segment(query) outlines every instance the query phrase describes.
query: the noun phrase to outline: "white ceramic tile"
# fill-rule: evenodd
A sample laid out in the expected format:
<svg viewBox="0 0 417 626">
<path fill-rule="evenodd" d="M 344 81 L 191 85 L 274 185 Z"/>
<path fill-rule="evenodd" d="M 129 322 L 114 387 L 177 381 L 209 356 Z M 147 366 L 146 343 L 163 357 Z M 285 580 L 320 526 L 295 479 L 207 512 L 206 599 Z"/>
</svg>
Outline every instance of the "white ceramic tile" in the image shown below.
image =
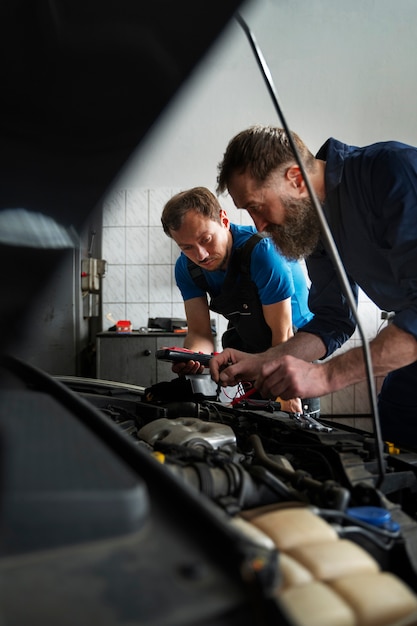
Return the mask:
<svg viewBox="0 0 417 626">
<path fill-rule="evenodd" d="M 174 266 L 181 252 L 177 244 L 172 240 L 171 241 L 171 261 L 170 261 Z"/>
<path fill-rule="evenodd" d="M 340 390 L 332 394 L 332 409 L 334 414 L 354 414 L 354 389 L 352 385 L 348 387 Z"/>
<path fill-rule="evenodd" d="M 171 249 L 172 241 L 164 232 L 161 226 L 151 226 L 148 228 L 149 244 L 149 264 L 171 264 Z"/>
<path fill-rule="evenodd" d="M 331 415 L 332 413 L 332 394 L 327 394 L 329 395 L 323 396 L 320 399 L 320 411 L 321 415 Z"/>
<path fill-rule="evenodd" d="M 176 192 L 170 188 L 160 188 L 156 189 L 149 189 L 149 225 L 154 226 L 161 224 L 161 215 L 164 207 L 166 203 Z"/>
<path fill-rule="evenodd" d="M 221 339 L 224 332 L 226 331 L 227 327 L 227 321 L 223 316 L 219 315 L 217 315 L 217 328 L 218 341 L 218 345 L 221 346 Z M 216 317 L 216 315 L 213 315 L 213 317 Z"/>
<path fill-rule="evenodd" d="M 128 265 L 126 268 L 126 303 L 144 303 L 149 301 L 148 269 L 148 265 Z"/>
<path fill-rule="evenodd" d="M 171 299 L 173 303 L 183 303 L 183 299 L 180 290 L 177 285 L 175 279 L 175 273 L 174 266 L 170 266 L 171 268 L 171 282 L 172 288 L 171 295 Z"/>
<path fill-rule="evenodd" d="M 371 406 L 370 395 L 368 391 L 368 386 L 366 382 L 363 382 L 354 384 L 354 412 L 358 414 L 369 414 L 371 411 Z"/>
<path fill-rule="evenodd" d="M 148 227 L 131 227 L 126 229 L 126 264 L 130 265 L 133 264 L 149 264 L 148 241 Z"/>
<path fill-rule="evenodd" d="M 153 266 L 149 266 L 149 302 L 156 303 L 167 303 L 171 304 L 171 283 L 172 265 L 155 265 Z"/>
<path fill-rule="evenodd" d="M 102 282 L 103 288 L 103 302 L 112 302 L 123 303 L 126 301 L 125 278 L 125 265 L 108 265 L 107 270 Z"/>
<path fill-rule="evenodd" d="M 149 314 L 148 303 L 127 303 L 126 308 L 126 313 L 127 317 L 132 323 L 133 329 L 137 330 L 142 327 L 147 327 Z"/>
<path fill-rule="evenodd" d="M 337 427 L 343 428 L 343 426 L 355 427 L 355 419 L 352 415 L 352 417 L 341 417 L 336 414 L 334 414 L 332 420 L 333 423 L 335 428 L 339 428 Z"/>
<path fill-rule="evenodd" d="M 172 308 L 170 303 L 162 302 L 149 302 L 149 317 L 153 318 L 158 317 L 172 317 Z"/>
<path fill-rule="evenodd" d="M 149 221 L 149 189 L 136 188 L 138 189 L 126 189 L 126 226 L 147 226 Z"/>
<path fill-rule="evenodd" d="M 105 198 L 103 204 L 103 226 L 121 226 L 125 225 L 126 217 L 125 211 L 126 193 L 123 189 L 111 191 Z"/>
<path fill-rule="evenodd" d="M 183 305 L 183 300 L 182 295 L 173 278 L 172 287 L 171 300 L 173 305 Z"/>
<path fill-rule="evenodd" d="M 214 352 L 219 352 L 222 350 L 221 339 L 217 333 L 213 338 L 214 342 Z"/>
<path fill-rule="evenodd" d="M 377 307 L 372 303 L 372 302 L 369 301 L 365 302 L 360 302 L 358 310 L 359 317 L 366 339 L 369 340 L 374 338 L 376 334 L 378 327 L 379 323 L 378 322 L 380 313 Z M 361 339 L 358 327 L 356 329 L 354 335 L 351 337 L 354 339 Z"/>
<path fill-rule="evenodd" d="M 364 346 L 363 342 L 362 341 L 359 337 L 354 337 L 356 338 L 351 339 L 346 343 L 348 344 L 346 349 L 357 348 L 359 348 L 363 350 Z"/>
<path fill-rule="evenodd" d="M 126 250 L 125 235 L 126 229 L 123 227 L 103 227 L 102 256 L 107 262 L 107 264 L 124 264 L 126 260 Z"/>
<path fill-rule="evenodd" d="M 355 427 L 359 429 L 364 430 L 370 433 L 374 433 L 374 427 L 372 417 L 366 418 L 368 417 L 356 417 L 354 421 L 355 423 Z"/>
<path fill-rule="evenodd" d="M 172 306 L 172 316 L 175 318 L 182 319 L 186 319 L 184 305 L 183 301 L 181 299 L 181 302 L 173 303 Z"/>
</svg>

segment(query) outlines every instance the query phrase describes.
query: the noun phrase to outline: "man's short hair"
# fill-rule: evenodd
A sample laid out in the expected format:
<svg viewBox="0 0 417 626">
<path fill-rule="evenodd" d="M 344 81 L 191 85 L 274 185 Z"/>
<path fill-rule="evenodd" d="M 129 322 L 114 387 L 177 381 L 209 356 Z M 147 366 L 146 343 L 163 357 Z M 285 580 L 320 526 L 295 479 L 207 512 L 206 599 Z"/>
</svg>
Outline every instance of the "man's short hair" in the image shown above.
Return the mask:
<svg viewBox="0 0 417 626">
<path fill-rule="evenodd" d="M 221 207 L 217 198 L 210 190 L 204 187 L 193 187 L 195 188 L 180 192 L 173 196 L 165 205 L 162 213 L 161 220 L 164 231 L 168 236 L 171 236 L 171 231 L 177 231 L 182 225 L 184 218 L 189 211 L 194 211 L 213 221 L 221 223 L 220 214 Z"/>
<path fill-rule="evenodd" d="M 227 147 L 222 160 L 218 165 L 218 172 L 216 192 L 220 194 L 226 191 L 232 177 L 236 173 L 242 174 L 247 171 L 257 181 L 264 182 L 273 171 L 294 163 L 296 159 L 287 134 L 285 130 L 281 128 L 270 126 L 255 125 L 239 133 L 231 139 Z M 307 170 L 311 170 L 315 161 L 314 157 L 297 134 L 291 131 L 292 138 L 303 163 Z"/>
</svg>

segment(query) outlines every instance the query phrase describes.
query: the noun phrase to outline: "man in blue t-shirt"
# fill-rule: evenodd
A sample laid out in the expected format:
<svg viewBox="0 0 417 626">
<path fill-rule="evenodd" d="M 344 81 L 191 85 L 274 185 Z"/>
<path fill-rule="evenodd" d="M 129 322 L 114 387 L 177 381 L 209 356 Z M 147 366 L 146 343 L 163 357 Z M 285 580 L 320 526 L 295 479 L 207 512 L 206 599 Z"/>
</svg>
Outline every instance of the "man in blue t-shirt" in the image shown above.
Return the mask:
<svg viewBox="0 0 417 626">
<path fill-rule="evenodd" d="M 165 205 L 161 219 L 164 230 L 178 245 L 181 251 L 175 267 L 175 278 L 184 300 L 188 332 L 183 346 L 191 350 L 211 353 L 215 350 L 210 320 L 210 310 L 222 314 L 229 320 L 228 329 L 222 337 L 222 347 L 232 347 L 254 353 L 260 352 L 287 340 L 294 334 L 294 327 L 298 328 L 309 322 L 313 317 L 307 306 L 308 288 L 303 270 L 298 262 L 288 262 L 278 251 L 270 239 L 257 233 L 254 227 L 231 224 L 225 210 L 221 208 L 216 196 L 204 187 L 197 187 L 175 195 Z M 175 364 L 172 370 L 180 374 L 201 372 L 202 368 L 197 362 Z M 302 408 L 296 400 L 283 405 L 284 410 L 298 411 Z"/>
</svg>

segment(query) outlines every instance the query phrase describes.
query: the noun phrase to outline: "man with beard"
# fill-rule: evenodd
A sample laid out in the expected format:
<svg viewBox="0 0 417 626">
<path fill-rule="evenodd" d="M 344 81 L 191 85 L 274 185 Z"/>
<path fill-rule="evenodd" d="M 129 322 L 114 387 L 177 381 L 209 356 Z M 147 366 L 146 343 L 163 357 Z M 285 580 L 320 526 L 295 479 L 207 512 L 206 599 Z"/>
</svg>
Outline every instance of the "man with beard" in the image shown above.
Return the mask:
<svg viewBox="0 0 417 626">
<path fill-rule="evenodd" d="M 375 376 L 386 376 L 378 399 L 383 437 L 401 443 L 417 446 L 417 148 L 392 141 L 361 147 L 347 145 L 333 138 L 328 139 L 315 158 L 296 133 L 291 133 L 312 187 L 321 204 L 356 299 L 359 286 L 380 309 L 395 313 L 392 321 L 369 343 Z M 249 355 L 229 349 L 212 359 L 210 368 L 213 379 L 229 386 L 243 379 L 252 379 L 263 397 L 322 396 L 366 379 L 366 371 L 362 348 L 354 348 L 325 361 L 317 363 L 335 352 L 354 332 L 356 323 L 342 290 L 333 264 L 320 238 L 319 220 L 285 130 L 270 126 L 255 126 L 238 134 L 230 141 L 218 170 L 218 193 L 228 191 L 237 207 L 246 209 L 253 219 L 257 230 L 269 232 L 281 253 L 290 258 L 305 257 L 311 282 L 309 306 L 315 317 L 287 342 L 258 355 Z"/>
<path fill-rule="evenodd" d="M 192 351 L 211 353 L 215 350 L 210 318 L 210 310 L 223 315 L 229 321 L 228 328 L 222 337 L 222 347 L 232 347 L 252 353 L 260 352 L 285 341 L 293 335 L 293 327 L 301 327 L 313 318 L 307 306 L 308 290 L 304 272 L 298 261 L 288 261 L 278 251 L 270 239 L 257 233 L 255 227 L 232 224 L 213 193 L 205 187 L 196 187 L 176 194 L 166 203 L 161 218 L 164 232 L 176 242 L 182 252 L 175 264 L 175 279 L 183 297 L 188 328 L 184 346 Z M 173 371 L 179 374 L 202 373 L 203 367 L 197 362 L 192 361 L 173 365 Z M 299 401 L 282 403 L 283 410 L 299 413 L 302 409 Z M 313 403 L 309 400 L 303 400 L 309 409 Z"/>
</svg>

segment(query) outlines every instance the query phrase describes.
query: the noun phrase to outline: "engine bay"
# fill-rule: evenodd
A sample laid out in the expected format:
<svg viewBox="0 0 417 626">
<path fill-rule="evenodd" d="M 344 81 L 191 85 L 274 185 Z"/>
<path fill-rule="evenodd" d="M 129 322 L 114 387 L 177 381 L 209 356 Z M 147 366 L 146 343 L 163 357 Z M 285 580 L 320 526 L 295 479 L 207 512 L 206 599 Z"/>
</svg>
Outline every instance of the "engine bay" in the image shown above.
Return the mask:
<svg viewBox="0 0 417 626">
<path fill-rule="evenodd" d="M 369 555 L 379 570 L 395 576 L 415 591 L 417 587 L 417 525 L 416 521 L 417 455 L 415 451 L 396 448 L 392 443 L 382 442 L 379 456 L 373 433 L 339 424 L 336 419 L 322 419 L 316 412 L 292 415 L 281 411 L 279 402 L 234 398 L 228 403 L 218 401 L 195 384 L 195 377 L 190 376 L 188 381 L 176 379 L 144 390 L 140 400 L 129 407 L 115 404 L 108 398 L 84 388 L 82 393 L 135 441 L 137 447 L 154 456 L 171 473 L 217 507 L 239 526 L 244 519 L 264 530 L 264 517 L 273 516 L 272 528 L 276 529 L 275 513 L 292 512 L 293 518 L 283 523 L 283 536 L 287 537 L 293 524 L 297 526 L 304 514 L 308 514 L 302 543 L 320 519 L 344 545 L 359 546 L 363 554 Z M 304 609 L 296 617 L 306 624 L 315 623 Z M 333 623 L 327 614 L 319 614 L 317 624 Z M 312 558 L 323 564 L 324 555 Z M 412 600 L 412 620 L 416 619 L 415 608 Z M 388 597 L 393 589 L 390 585 L 387 590 Z"/>
<path fill-rule="evenodd" d="M 417 585 L 416 452 L 384 443 L 380 456 L 372 433 L 341 425 L 316 414 L 291 415 L 280 410 L 279 402 L 235 399 L 231 402 L 221 402 L 203 387 L 197 390 L 188 378 L 168 381 L 149 388 L 77 377 L 55 378 L 11 358 L 3 364 L 0 410 L 1 439 L 4 450 L 2 515 L 3 537 L 0 547 L 0 574 L 3 604 L 8 623 L 22 623 L 29 613 L 45 623 L 54 623 L 64 606 L 69 622 L 88 623 L 89 611 L 106 614 L 103 624 L 119 624 L 121 609 L 137 622 L 156 625 L 281 624 L 286 626 L 407 625 L 417 624 Z M 79 595 L 85 598 L 90 609 L 78 614 Z M 43 602 L 47 587 L 60 602 Z"/>
</svg>

